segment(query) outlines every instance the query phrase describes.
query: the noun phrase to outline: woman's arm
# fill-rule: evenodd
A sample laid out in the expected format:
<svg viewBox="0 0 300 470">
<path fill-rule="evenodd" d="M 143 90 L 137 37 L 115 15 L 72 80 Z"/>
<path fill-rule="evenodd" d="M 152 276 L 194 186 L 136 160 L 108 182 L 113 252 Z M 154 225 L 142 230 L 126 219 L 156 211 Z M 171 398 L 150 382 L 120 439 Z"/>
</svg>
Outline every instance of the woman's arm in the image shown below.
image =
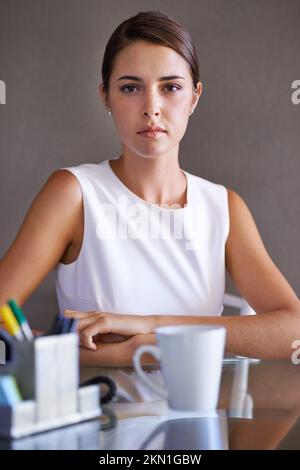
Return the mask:
<svg viewBox="0 0 300 470">
<path fill-rule="evenodd" d="M 0 261 L 0 306 L 10 298 L 14 298 L 21 305 L 25 302 L 41 282 L 59 261 L 67 248 L 72 242 L 75 227 L 82 208 L 82 197 L 79 183 L 71 173 L 65 170 L 58 170 L 52 174 L 31 205 L 14 241 L 8 251 Z"/>
<path fill-rule="evenodd" d="M 124 315 L 102 312 L 96 316 L 94 312 L 89 313 L 69 312 L 65 315 L 79 319 L 79 326 L 82 342 L 86 347 L 90 347 L 94 334 L 109 333 L 125 335 L 139 335 L 138 343 L 147 342 L 154 331 L 157 326 L 180 324 L 211 324 L 222 325 L 227 328 L 226 350 L 232 353 L 247 356 L 267 359 L 290 358 L 292 353 L 292 342 L 296 339 L 300 339 L 300 302 L 290 285 L 271 260 L 263 244 L 250 211 L 240 196 L 232 190 L 228 190 L 228 198 L 230 222 L 230 230 L 226 246 L 226 266 L 238 290 L 258 315 L 248 316 L 226 316 L 222 317 L 190 316 L 163 316 L 154 314 L 150 316 Z M 122 346 L 126 348 L 126 341 Z M 121 353 L 118 359 L 122 360 Z M 118 350 L 116 345 L 116 355 Z"/>
<path fill-rule="evenodd" d="M 272 261 L 264 246 L 252 216 L 243 199 L 234 191 L 228 189 L 228 200 L 230 220 L 230 230 L 226 246 L 226 267 L 238 290 L 258 315 L 248 316 L 208 317 L 156 317 L 155 325 L 186 323 L 203 324 L 215 324 L 224 325 L 227 329 L 227 336 L 226 347 L 227 351 L 236 354 L 267 359 L 290 358 L 292 353 L 292 342 L 296 339 L 300 339 L 300 303 L 298 298 L 287 281 Z"/>
<path fill-rule="evenodd" d="M 155 323 L 161 325 L 173 323 L 215 324 L 224 325 L 227 329 L 227 335 L 226 350 L 232 353 L 268 359 L 285 358 L 290 358 L 293 350 L 291 346 L 293 341 L 300 338 L 300 302 L 291 287 L 272 261 L 264 246 L 252 216 L 244 201 L 236 192 L 228 189 L 228 201 L 230 221 L 230 230 L 226 246 L 226 267 L 238 290 L 258 315 L 250 316 L 204 317 L 157 317 Z"/>
<path fill-rule="evenodd" d="M 154 334 L 141 334 L 139 335 L 133 336 L 126 340 L 121 342 L 105 343 L 101 342 L 97 342 L 97 349 L 93 350 L 83 347 L 80 348 L 80 364 L 96 366 L 94 365 L 113 366 L 125 366 L 127 365 L 132 366 L 132 360 L 135 349 L 140 345 L 145 344 L 156 344 L 156 339 Z M 155 358 L 147 353 L 142 356 L 142 364 L 152 364 L 157 362 Z"/>
</svg>

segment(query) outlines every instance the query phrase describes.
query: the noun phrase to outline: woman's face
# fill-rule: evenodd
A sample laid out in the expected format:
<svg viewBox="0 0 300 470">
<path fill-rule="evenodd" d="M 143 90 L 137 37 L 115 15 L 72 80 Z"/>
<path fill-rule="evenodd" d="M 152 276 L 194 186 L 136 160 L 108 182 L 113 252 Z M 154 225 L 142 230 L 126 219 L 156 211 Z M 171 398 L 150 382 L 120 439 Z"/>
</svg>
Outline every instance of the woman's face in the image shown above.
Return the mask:
<svg viewBox="0 0 300 470">
<path fill-rule="evenodd" d="M 124 149 L 143 157 L 149 158 L 167 154 L 176 149 L 186 130 L 190 113 L 194 109 L 201 94 L 202 86 L 199 81 L 196 93 L 193 88 L 193 84 L 188 63 L 172 49 L 164 46 L 154 44 L 144 41 L 138 41 L 126 47 L 117 55 L 109 84 L 110 88 L 108 96 L 104 94 L 102 84 L 100 86 L 100 94 L 106 105 L 112 112 L 116 127 L 122 141 Z M 159 126 L 166 131 L 153 136 L 138 133 L 144 126 Z M 160 77 L 171 77 L 175 77 L 161 80 Z M 131 78 L 121 78 L 126 76 Z"/>
</svg>

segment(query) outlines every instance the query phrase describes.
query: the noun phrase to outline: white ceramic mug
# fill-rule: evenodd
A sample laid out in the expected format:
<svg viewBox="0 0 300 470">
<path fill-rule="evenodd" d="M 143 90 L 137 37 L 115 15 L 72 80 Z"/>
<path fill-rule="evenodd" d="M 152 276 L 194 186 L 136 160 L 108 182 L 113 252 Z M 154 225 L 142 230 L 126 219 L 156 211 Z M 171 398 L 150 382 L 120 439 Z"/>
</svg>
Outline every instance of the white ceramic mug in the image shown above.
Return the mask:
<svg viewBox="0 0 300 470">
<path fill-rule="evenodd" d="M 144 383 L 162 397 L 167 399 L 170 409 L 206 413 L 212 412 L 216 409 L 218 401 L 226 334 L 226 330 L 224 326 L 203 325 L 199 326 L 187 325 L 158 327 L 155 331 L 158 345 L 143 345 L 137 348 L 133 357 L 133 361 L 136 372 Z M 166 389 L 152 382 L 141 367 L 141 356 L 145 353 L 150 353 L 161 362 L 161 368 Z"/>
</svg>

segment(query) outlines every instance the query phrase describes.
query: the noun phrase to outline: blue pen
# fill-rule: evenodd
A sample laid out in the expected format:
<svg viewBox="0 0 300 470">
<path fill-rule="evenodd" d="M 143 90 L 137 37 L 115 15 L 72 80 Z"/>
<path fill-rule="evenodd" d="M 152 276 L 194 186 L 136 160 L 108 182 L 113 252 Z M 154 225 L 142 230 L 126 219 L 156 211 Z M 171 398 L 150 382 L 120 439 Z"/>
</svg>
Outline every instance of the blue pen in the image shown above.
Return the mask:
<svg viewBox="0 0 300 470">
<path fill-rule="evenodd" d="M 72 318 L 70 319 L 69 320 L 69 332 L 76 332 L 77 322 L 77 320 Z"/>
<path fill-rule="evenodd" d="M 63 317 L 62 318 L 62 334 L 69 333 L 70 331 L 70 323 L 71 319 L 70 319 Z"/>
<path fill-rule="evenodd" d="M 57 315 L 54 320 L 52 325 L 49 331 L 48 335 L 51 335 L 60 334 L 62 329 L 62 318 L 59 316 L 61 315 Z"/>
<path fill-rule="evenodd" d="M 55 318 L 54 322 L 49 332 L 49 335 L 62 334 L 64 334 L 76 331 L 76 320 L 74 319 L 65 318 L 62 314 L 58 314 Z"/>
</svg>

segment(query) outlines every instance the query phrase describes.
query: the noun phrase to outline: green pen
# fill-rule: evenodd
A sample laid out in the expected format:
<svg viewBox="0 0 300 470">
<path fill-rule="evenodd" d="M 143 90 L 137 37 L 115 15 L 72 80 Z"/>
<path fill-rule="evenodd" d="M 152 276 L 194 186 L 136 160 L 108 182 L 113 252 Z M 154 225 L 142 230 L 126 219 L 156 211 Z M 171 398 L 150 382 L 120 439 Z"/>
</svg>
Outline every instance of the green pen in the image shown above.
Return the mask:
<svg viewBox="0 0 300 470">
<path fill-rule="evenodd" d="M 29 326 L 26 318 L 22 310 L 18 305 L 15 300 L 10 300 L 7 302 L 16 318 L 17 321 L 24 336 L 28 341 L 33 341 L 34 337 L 31 330 Z"/>
</svg>

